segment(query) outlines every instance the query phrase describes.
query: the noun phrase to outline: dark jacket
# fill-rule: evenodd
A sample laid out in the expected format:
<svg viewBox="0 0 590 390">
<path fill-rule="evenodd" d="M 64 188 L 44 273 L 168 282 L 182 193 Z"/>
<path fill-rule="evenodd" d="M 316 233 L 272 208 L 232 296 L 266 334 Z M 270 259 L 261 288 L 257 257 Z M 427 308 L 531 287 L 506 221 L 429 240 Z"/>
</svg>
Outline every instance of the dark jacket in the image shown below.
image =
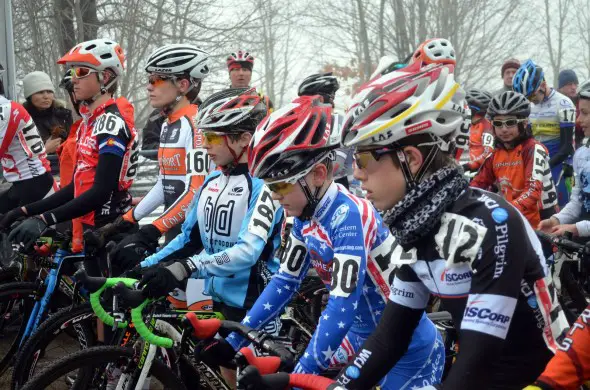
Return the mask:
<svg viewBox="0 0 590 390">
<path fill-rule="evenodd" d="M 51 136 L 55 137 L 59 137 L 63 140 L 67 139 L 71 127 L 73 122 L 72 116 L 72 112 L 64 106 L 62 102 L 55 100 L 52 106 L 46 110 L 41 111 L 35 108 L 31 102 L 28 100 L 22 104 L 31 116 L 44 142 L 46 142 Z"/>
</svg>

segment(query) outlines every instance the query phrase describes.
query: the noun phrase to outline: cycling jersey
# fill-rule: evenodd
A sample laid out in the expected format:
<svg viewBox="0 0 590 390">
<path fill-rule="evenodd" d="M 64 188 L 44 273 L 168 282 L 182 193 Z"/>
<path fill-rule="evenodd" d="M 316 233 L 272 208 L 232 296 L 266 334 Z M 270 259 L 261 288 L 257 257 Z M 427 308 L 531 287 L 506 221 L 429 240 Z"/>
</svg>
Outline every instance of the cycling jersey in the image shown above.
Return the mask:
<svg viewBox="0 0 590 390">
<path fill-rule="evenodd" d="M 579 389 L 584 382 L 590 379 L 590 305 L 582 313 L 570 329 L 555 356 L 549 363 L 544 371 L 535 383 L 542 389 L 552 390 L 555 389 L 574 390 Z"/>
<path fill-rule="evenodd" d="M 412 255 L 397 271 L 391 288 L 390 299 L 377 330 L 371 335 L 361 351 L 339 379 L 349 389 L 366 389 L 371 382 L 395 363 L 389 356 L 398 356 L 408 343 L 398 337 L 410 333 L 426 307 L 431 294 L 440 297 L 442 305 L 451 314 L 459 336 L 459 353 L 443 385 L 443 389 L 470 389 L 483 387 L 494 389 L 520 389 L 536 379 L 557 348 L 557 341 L 569 325 L 557 301 L 555 291 L 551 283 L 540 243 L 531 227 L 519 212 L 500 196 L 479 189 L 467 188 L 457 199 L 448 211 L 443 214 L 436 232 L 418 242 Z"/>
<path fill-rule="evenodd" d="M 333 361 L 347 362 L 359 345 L 377 326 L 390 291 L 389 287 L 394 274 L 394 266 L 389 260 L 392 255 L 408 257 L 395 242 L 373 207 L 368 201 L 353 196 L 342 186 L 332 183 L 318 205 L 311 220 L 304 222 L 295 217 L 282 259 L 281 267 L 242 322 L 247 325 L 259 329 L 281 313 L 299 287 L 309 267 L 313 266 L 330 292 L 329 300 L 308 346 L 295 371 L 316 374 L 328 368 Z M 405 378 L 407 382 L 411 378 L 421 385 L 425 379 L 427 383 L 437 383 L 441 376 L 433 374 L 444 365 L 444 358 L 438 360 L 439 366 L 433 367 L 437 330 L 425 314 L 418 325 L 407 353 L 382 385 L 389 389 L 394 377 Z M 233 334 L 227 339 L 235 349 L 239 349 L 245 341 Z M 424 364 L 423 371 L 417 372 Z"/>
<path fill-rule="evenodd" d="M 160 135 L 160 143 L 158 152 L 159 174 L 157 182 L 136 207 L 131 210 L 125 215 L 125 219 L 135 222 L 141 220 L 163 203 L 166 208 L 165 212 L 152 223 L 162 233 L 183 222 L 189 205 L 199 188 L 202 184 L 209 168 L 209 161 L 206 150 L 202 147 L 203 139 L 201 132 L 197 130 L 194 124 L 194 118 L 197 113 L 197 105 L 188 105 L 170 114 L 167 120 L 163 123 Z"/>
<path fill-rule="evenodd" d="M 562 178 L 562 163 L 566 161 L 573 153 L 573 135 L 576 116 L 576 110 L 574 105 L 569 98 L 553 89 L 548 97 L 541 103 L 531 105 L 531 112 L 529 118 L 534 137 L 545 145 L 549 153 L 550 160 L 549 163 L 552 173 L 553 179 L 557 186 L 559 206 L 563 206 L 567 203 L 568 197 L 568 192 L 566 188 L 565 178 Z"/>
<path fill-rule="evenodd" d="M 508 150 L 499 144 L 490 157 L 486 159 L 479 172 L 471 182 L 471 186 L 488 190 L 495 183 L 505 198 L 517 208 L 525 216 L 532 226 L 536 228 L 541 219 L 540 214 L 541 210 L 554 207 L 557 203 L 557 196 L 548 165 L 548 154 L 546 148 L 540 143 L 531 138 L 520 143 L 513 149 Z"/>
<path fill-rule="evenodd" d="M 586 143 L 575 152 L 573 160 L 574 178 L 574 185 L 570 199 L 566 206 L 555 216 L 561 224 L 570 224 L 575 223 L 579 235 L 585 237 L 590 236 L 590 146 L 587 139 Z"/>
<path fill-rule="evenodd" d="M 477 123 L 473 123 L 470 128 L 469 143 L 469 162 L 466 166 L 472 171 L 477 171 L 488 156 L 492 153 L 494 146 L 494 140 L 493 129 L 490 122 L 484 118 L 481 118 Z"/>
<path fill-rule="evenodd" d="M 220 171 L 216 171 L 207 176 L 193 203 L 182 227 L 182 232 L 159 252 L 147 258 L 141 263 L 141 267 L 147 267 L 165 260 L 191 258 L 192 263 L 199 269 L 191 277 L 205 278 L 205 291 L 213 300 L 238 308 L 250 308 L 266 285 L 271 274 L 277 270 L 279 264 L 272 255 L 279 244 L 283 211 L 272 199 L 270 191 L 261 179 L 251 177 L 246 164 L 239 164 L 229 175 L 225 175 Z M 196 256 L 203 248 L 204 252 Z"/>
<path fill-rule="evenodd" d="M 46 156 L 44 144 L 34 123 L 29 114 L 21 104 L 7 100 L 5 97 L 0 95 L 0 157 L 2 165 L 4 178 L 9 182 L 15 182 L 29 179 L 40 176 L 50 171 L 50 166 Z"/>
<path fill-rule="evenodd" d="M 76 166 L 73 179 L 74 185 L 74 198 L 78 197 L 92 187 L 95 181 L 96 169 L 100 155 L 105 153 L 120 156 L 123 160 L 120 171 L 114 174 L 118 176 L 117 188 L 112 192 L 110 198 L 105 204 L 95 205 L 95 210 L 79 218 L 82 223 L 93 226 L 100 225 L 110 222 L 126 211 L 131 202 L 131 197 L 128 191 L 132 184 L 137 172 L 139 155 L 137 135 L 134 123 L 132 108 L 130 104 L 111 98 L 91 112 L 85 104 L 80 107 L 80 114 L 83 120 L 78 129 L 77 134 Z"/>
<path fill-rule="evenodd" d="M 470 140 L 470 129 L 472 125 L 471 120 L 471 111 L 468 106 L 466 101 L 464 107 L 460 107 L 454 104 L 454 109 L 463 113 L 464 119 L 463 123 L 456 132 L 454 140 L 456 149 L 454 154 L 455 156 L 455 161 L 459 163 L 468 163 L 470 158 L 469 146 Z"/>
</svg>

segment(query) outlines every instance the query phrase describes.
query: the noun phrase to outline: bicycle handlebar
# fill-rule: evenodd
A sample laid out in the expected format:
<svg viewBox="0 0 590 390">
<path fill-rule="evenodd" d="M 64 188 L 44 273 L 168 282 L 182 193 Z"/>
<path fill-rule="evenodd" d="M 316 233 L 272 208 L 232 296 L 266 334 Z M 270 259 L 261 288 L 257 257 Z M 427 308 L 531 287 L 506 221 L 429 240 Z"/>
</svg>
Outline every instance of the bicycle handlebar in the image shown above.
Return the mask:
<svg viewBox="0 0 590 390">
<path fill-rule="evenodd" d="M 255 366 L 249 366 L 244 369 L 239 377 L 238 382 L 239 389 L 245 388 L 263 390 L 282 390 L 288 387 L 293 387 L 300 388 L 304 390 L 345 390 L 345 388 L 331 379 L 319 376 L 308 374 L 299 374 L 277 373 L 263 376 Z M 248 383 L 246 387 L 242 387 L 244 383 Z"/>
<path fill-rule="evenodd" d="M 561 236 L 557 236 L 551 235 L 541 231 L 537 230 L 536 233 L 538 237 L 542 240 L 549 242 L 554 245 L 561 249 L 565 250 L 569 252 L 573 252 L 577 253 L 581 255 L 590 255 L 590 248 L 585 245 L 577 243 L 566 238 Z"/>
<path fill-rule="evenodd" d="M 129 278 L 112 278 L 92 277 L 88 276 L 85 270 L 80 270 L 74 274 L 74 277 L 77 282 L 83 284 L 91 292 L 90 297 L 90 304 L 99 319 L 107 325 L 112 327 L 116 320 L 104 309 L 100 303 L 100 299 L 102 294 L 106 289 L 114 286 L 119 283 L 121 283 L 129 287 L 133 287 L 137 281 L 137 280 Z M 128 324 L 127 320 L 122 322 L 117 322 L 117 328 L 126 328 Z"/>
</svg>

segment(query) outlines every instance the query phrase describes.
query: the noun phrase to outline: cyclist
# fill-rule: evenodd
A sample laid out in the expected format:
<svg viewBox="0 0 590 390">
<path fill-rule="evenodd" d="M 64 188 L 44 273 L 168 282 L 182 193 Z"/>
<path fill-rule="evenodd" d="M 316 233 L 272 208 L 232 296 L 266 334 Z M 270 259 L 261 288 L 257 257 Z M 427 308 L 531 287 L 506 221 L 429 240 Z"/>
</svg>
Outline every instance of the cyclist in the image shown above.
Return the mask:
<svg viewBox="0 0 590 390">
<path fill-rule="evenodd" d="M 123 270 L 130 269 L 137 265 L 143 258 L 144 251 L 154 253 L 161 235 L 166 234 L 167 243 L 178 234 L 190 203 L 203 182 L 209 168 L 207 152 L 203 147 L 203 138 L 201 132 L 196 129 L 194 122 L 198 110 L 196 105 L 190 103 L 198 96 L 203 78 L 209 74 L 208 53 L 194 46 L 185 44 L 171 44 L 155 49 L 148 59 L 146 71 L 149 75 L 148 91 L 151 105 L 161 110 L 167 118 L 162 127 L 158 152 L 159 172 L 157 182 L 136 207 L 128 211 L 123 217 L 127 222 L 135 223 L 150 214 L 163 203 L 166 209 L 163 214 L 151 223 L 141 227 L 138 232 L 123 239 L 113 251 L 111 261 Z"/>
<path fill-rule="evenodd" d="M 548 219 L 541 221 L 538 228 L 552 234 L 561 235 L 567 232 L 571 233 L 575 236 L 586 237 L 590 237 L 590 143 L 589 145 L 590 135 L 590 82 L 587 81 L 579 87 L 578 94 L 580 113 L 576 122 L 581 126 L 587 141 L 575 152 L 573 160 L 574 178 L 575 176 L 574 185 L 570 199 L 566 206 L 557 214 Z"/>
<path fill-rule="evenodd" d="M 6 213 L 16 207 L 39 200 L 53 193 L 57 188 L 50 171 L 50 166 L 46 156 L 45 146 L 31 117 L 21 104 L 9 100 L 4 97 L 4 85 L 0 78 L 0 159 L 3 171 L 3 176 L 12 186 L 0 195 L 0 213 Z M 5 229 L 11 225 L 0 223 L 0 228 Z M 0 75 L 5 71 L 0 63 Z"/>
<path fill-rule="evenodd" d="M 205 279 L 205 292 L 213 298 L 213 310 L 222 313 L 227 320 L 241 321 L 266 284 L 271 275 L 279 267 L 272 255 L 279 243 L 283 212 L 281 207 L 275 206 L 268 189 L 261 180 L 252 177 L 248 172 L 246 151 L 256 126 L 265 115 L 267 110 L 255 89 L 238 88 L 226 90 L 213 94 L 201 105 L 197 123 L 205 138 L 205 147 L 211 160 L 222 169 L 210 173 L 195 198 L 184 223 L 181 233 L 160 251 L 141 262 L 141 267 L 148 267 L 163 261 L 178 260 L 167 267 L 155 267 L 146 271 L 140 284 L 146 297 L 162 296 L 181 286 L 181 282 L 190 277 Z"/>
<path fill-rule="evenodd" d="M 129 106 L 116 103 L 112 96 L 116 89 L 124 68 L 124 55 L 120 45 L 108 39 L 97 39 L 78 44 L 57 61 L 71 69 L 75 96 L 80 105 L 80 111 L 83 121 L 78 129 L 76 157 L 77 163 L 72 182 L 48 198 L 13 210 L 4 218 L 29 217 L 15 229 L 11 233 L 9 237 L 16 242 L 28 246 L 37 239 L 47 226 L 77 218 L 87 227 L 101 227 L 126 211 L 132 201 L 128 191 L 136 174 L 138 158 L 137 143 L 132 111 Z M 88 270 L 94 273 L 99 270 Z"/>
<path fill-rule="evenodd" d="M 231 84 L 230 88 L 246 88 L 250 87 L 254 62 L 254 57 L 247 50 L 240 50 L 231 53 L 228 57 L 226 61 L 229 73 Z M 268 112 L 272 112 L 274 107 L 272 102 L 268 96 L 260 94 L 263 99 L 263 103 L 266 105 Z"/>
<path fill-rule="evenodd" d="M 492 121 L 493 129 L 496 139 L 496 148 L 485 162 L 471 183 L 472 187 L 488 189 L 495 184 L 501 192 L 503 196 L 527 218 L 532 227 L 536 227 L 541 220 L 541 211 L 546 208 L 553 207 L 557 204 L 557 197 L 548 166 L 548 152 L 544 146 L 533 138 L 527 122 L 530 111 L 530 102 L 522 95 L 511 90 L 494 96 L 487 110 L 487 117 Z"/>
<path fill-rule="evenodd" d="M 491 124 L 486 117 L 486 113 L 492 96 L 489 92 L 478 89 L 469 89 L 466 94 L 466 100 L 471 112 L 471 123 L 469 139 L 469 162 L 463 165 L 465 169 L 471 171 L 477 171 L 481 166 L 487 157 L 492 153 L 494 145 L 494 137 Z"/>
<path fill-rule="evenodd" d="M 544 78 L 544 70 L 529 59 L 519 68 L 513 79 L 513 90 L 526 96 L 533 104 L 531 109 L 530 120 L 534 138 L 545 145 L 549 152 L 549 164 L 552 171 L 553 179 L 557 189 L 559 206 L 563 207 L 567 202 L 569 197 L 565 178 L 571 175 L 568 168 L 563 166 L 573 153 L 573 138 L 576 113 L 576 108 L 570 99 L 548 86 Z"/>
<path fill-rule="evenodd" d="M 349 360 L 376 326 L 389 294 L 389 283 L 394 268 L 388 260 L 396 248 L 395 241 L 382 224 L 379 215 L 368 201 L 355 197 L 332 180 L 332 148 L 339 146 L 339 129 L 330 125 L 333 110 L 316 95 L 297 98 L 285 108 L 277 111 L 258 128 L 249 155 L 250 169 L 253 175 L 264 180 L 287 212 L 295 218 L 282 260 L 280 269 L 244 319 L 243 323 L 261 329 L 266 323 L 280 314 L 299 287 L 310 266 L 314 267 L 329 290 L 330 297 L 305 353 L 296 366 L 295 372 L 316 374 L 326 369 L 332 364 L 343 364 Z M 407 353 L 381 383 L 382 389 L 395 389 L 440 382 L 444 360 L 442 341 L 433 324 L 424 314 L 420 320 Z M 245 343 L 235 335 L 230 335 L 228 340 L 236 350 Z"/>
<path fill-rule="evenodd" d="M 461 111 L 456 109 L 464 100 L 464 92 L 454 78 L 453 66 L 437 64 L 412 73 L 399 72 L 399 77 L 392 76 L 372 81 L 366 88 L 374 91 L 367 100 L 353 100 L 343 128 L 344 146 L 354 146 L 357 165 L 355 172 L 376 208 L 384 211 L 383 220 L 405 251 L 416 248 L 416 261 L 403 263 L 396 272 L 387 304 L 377 328 L 337 380 L 349 389 L 368 389 L 397 363 L 406 350 L 431 294 L 439 296 L 445 309 L 451 313 L 460 341 L 458 356 L 443 384 L 443 388 L 460 389 L 480 388 L 511 389 L 521 388 L 530 383 L 539 375 L 557 347 L 556 338 L 567 326 L 567 321 L 552 292 L 540 243 L 522 215 L 504 199 L 497 195 L 469 187 L 460 169 L 449 155 L 454 134 L 464 121 Z M 397 257 L 393 256 L 392 261 L 401 263 Z"/>
<path fill-rule="evenodd" d="M 582 313 L 570 329 L 560 348 L 539 377 L 532 386 L 525 387 L 525 390 L 555 390 L 559 389 L 570 390 L 581 389 L 583 384 L 590 379 L 590 305 Z"/>
</svg>

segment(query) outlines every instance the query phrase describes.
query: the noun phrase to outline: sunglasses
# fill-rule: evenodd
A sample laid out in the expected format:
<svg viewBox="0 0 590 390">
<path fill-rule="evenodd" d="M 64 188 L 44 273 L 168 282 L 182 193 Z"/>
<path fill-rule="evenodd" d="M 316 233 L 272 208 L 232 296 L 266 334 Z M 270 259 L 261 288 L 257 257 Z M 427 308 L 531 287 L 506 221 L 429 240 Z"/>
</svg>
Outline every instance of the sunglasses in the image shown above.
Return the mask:
<svg viewBox="0 0 590 390">
<path fill-rule="evenodd" d="M 159 86 L 163 84 L 167 81 L 172 81 L 176 78 L 173 76 L 169 76 L 154 74 L 150 74 L 148 77 L 148 83 L 155 86 Z"/>
<path fill-rule="evenodd" d="M 509 119 L 505 120 L 494 120 L 492 121 L 492 125 L 497 128 L 507 127 L 511 127 L 515 126 L 519 123 L 520 123 L 527 120 L 525 119 Z"/>
<path fill-rule="evenodd" d="M 86 67 L 73 67 L 75 68 L 71 68 L 70 73 L 72 78 L 75 78 L 80 79 L 88 77 L 90 74 L 94 73 L 98 73 L 98 71 L 94 69 Z"/>
<path fill-rule="evenodd" d="M 359 169 L 366 169 L 372 161 L 378 161 L 383 155 L 390 154 L 396 150 L 392 148 L 380 148 L 382 149 L 377 149 L 355 152 L 353 156 L 356 164 Z"/>
<path fill-rule="evenodd" d="M 284 182 L 277 182 L 275 183 L 267 184 L 268 188 L 273 192 L 281 196 L 284 196 L 288 194 L 294 190 L 295 186 L 295 184 Z"/>
</svg>

